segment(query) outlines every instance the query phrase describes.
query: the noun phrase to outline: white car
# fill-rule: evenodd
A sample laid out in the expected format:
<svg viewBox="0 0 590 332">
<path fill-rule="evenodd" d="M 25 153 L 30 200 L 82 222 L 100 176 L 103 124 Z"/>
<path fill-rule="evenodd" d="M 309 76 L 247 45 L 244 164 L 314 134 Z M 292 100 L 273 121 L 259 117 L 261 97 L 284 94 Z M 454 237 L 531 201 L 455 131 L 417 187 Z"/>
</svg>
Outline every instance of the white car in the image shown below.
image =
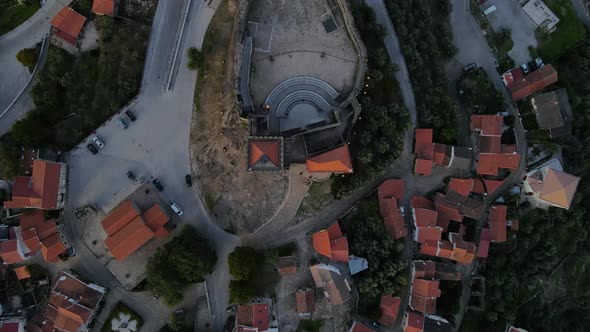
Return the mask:
<svg viewBox="0 0 590 332">
<path fill-rule="evenodd" d="M 180 216 L 184 213 L 183 212 L 180 208 L 176 203 L 172 202 L 172 204 L 170 206 L 173 211 L 178 215 Z"/>
<path fill-rule="evenodd" d="M 97 136 L 95 136 L 94 138 L 93 136 L 93 141 L 99 148 L 103 148 L 105 145 L 103 141 Z"/>
</svg>

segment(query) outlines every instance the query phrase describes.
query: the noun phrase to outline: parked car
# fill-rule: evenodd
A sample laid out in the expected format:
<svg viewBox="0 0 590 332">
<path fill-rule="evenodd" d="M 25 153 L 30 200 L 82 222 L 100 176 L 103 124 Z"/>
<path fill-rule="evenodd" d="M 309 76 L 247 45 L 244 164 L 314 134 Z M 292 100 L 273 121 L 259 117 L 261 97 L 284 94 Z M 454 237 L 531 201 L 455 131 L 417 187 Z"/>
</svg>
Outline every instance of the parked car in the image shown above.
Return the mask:
<svg viewBox="0 0 590 332">
<path fill-rule="evenodd" d="M 130 180 L 135 181 L 136 179 L 135 175 L 130 171 L 128 171 L 127 174 L 127 176 Z"/>
<path fill-rule="evenodd" d="M 490 6 L 484 10 L 484 14 L 487 15 L 491 14 L 492 13 L 497 9 L 495 5 L 492 5 Z"/>
<path fill-rule="evenodd" d="M 92 152 L 92 154 L 96 154 L 98 153 L 98 149 L 91 143 L 90 142 L 87 146 L 88 150 Z"/>
<path fill-rule="evenodd" d="M 103 148 L 105 145 L 103 141 L 97 136 L 95 136 L 94 138 L 93 136 L 93 141 L 99 148 Z"/>
<path fill-rule="evenodd" d="M 191 187 L 192 185 L 192 179 L 190 175 L 191 174 L 187 174 L 185 177 L 185 180 L 188 187 Z"/>
<path fill-rule="evenodd" d="M 175 213 L 180 216 L 184 213 L 183 212 L 180 208 L 176 203 L 172 202 L 172 204 L 170 206 L 171 208 L 174 212 Z"/>
<path fill-rule="evenodd" d="M 463 67 L 464 72 L 469 72 L 475 69 L 476 67 L 477 69 L 477 65 L 474 63 L 470 63 Z"/>
<path fill-rule="evenodd" d="M 159 192 L 162 192 L 164 189 L 159 180 L 158 179 L 154 179 L 152 182 L 152 183 Z"/>
<path fill-rule="evenodd" d="M 520 65 L 521 68 L 524 74 L 528 74 L 530 72 L 530 68 L 529 68 L 528 64 L 525 63 L 525 64 Z"/>
<path fill-rule="evenodd" d="M 124 118 L 118 118 L 117 123 L 122 129 L 127 129 L 128 127 L 127 123 L 122 119 Z"/>
<path fill-rule="evenodd" d="M 536 64 L 537 68 L 540 68 L 544 66 L 544 62 L 543 62 L 542 58 L 538 57 L 534 60 L 535 62 L 535 66 Z"/>
<path fill-rule="evenodd" d="M 132 122 L 136 121 L 136 116 L 129 110 L 125 112 L 125 113 Z"/>
</svg>

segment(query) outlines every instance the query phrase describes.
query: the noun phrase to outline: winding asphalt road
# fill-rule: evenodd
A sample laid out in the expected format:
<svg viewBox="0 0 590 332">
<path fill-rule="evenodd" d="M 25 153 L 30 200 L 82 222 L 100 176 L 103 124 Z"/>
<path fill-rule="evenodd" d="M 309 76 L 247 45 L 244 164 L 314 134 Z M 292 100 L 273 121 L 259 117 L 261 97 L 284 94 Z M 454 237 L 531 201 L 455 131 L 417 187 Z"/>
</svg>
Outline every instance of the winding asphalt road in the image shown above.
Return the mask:
<svg viewBox="0 0 590 332">
<path fill-rule="evenodd" d="M 50 20 L 65 6 L 69 5 L 72 0 L 47 0 L 44 6 L 40 9 L 28 20 L 16 28 L 0 37 L 0 113 L 4 112 L 7 106 L 16 98 L 18 94 L 25 86 L 30 76 L 28 69 L 16 60 L 16 55 L 22 48 L 30 48 L 41 42 L 44 36 L 48 34 L 50 30 Z M 26 91 L 22 98 L 5 114 L 0 119 L 0 135 L 4 134 L 9 131 L 14 123 L 28 112 L 34 108 L 34 103 L 29 95 Z"/>
</svg>

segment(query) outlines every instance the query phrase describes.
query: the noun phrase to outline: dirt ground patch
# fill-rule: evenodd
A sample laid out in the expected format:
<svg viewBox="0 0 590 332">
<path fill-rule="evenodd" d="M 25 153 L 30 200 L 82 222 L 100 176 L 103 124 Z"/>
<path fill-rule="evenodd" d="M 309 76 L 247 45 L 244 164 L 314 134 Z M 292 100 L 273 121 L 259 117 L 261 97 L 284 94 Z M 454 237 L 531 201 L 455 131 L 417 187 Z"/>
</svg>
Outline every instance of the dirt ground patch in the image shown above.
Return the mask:
<svg viewBox="0 0 590 332">
<path fill-rule="evenodd" d="M 158 3 L 158 0 L 121 0 L 119 4 L 118 11 L 118 15 L 132 19 L 145 24 L 151 24 L 153 18 L 155 14 Z"/>
<path fill-rule="evenodd" d="M 205 206 L 221 227 L 239 234 L 252 232 L 272 216 L 283 201 L 288 189 L 288 178 L 286 172 L 246 172 L 246 139 L 248 135 L 248 122 L 238 116 L 232 89 L 233 83 L 233 61 L 235 28 L 234 23 L 237 4 L 235 0 L 226 0 L 221 4 L 211 22 L 202 49 L 205 60 L 205 67 L 199 74 L 199 81 L 196 88 L 191 133 L 191 157 L 193 168 L 201 194 Z"/>
<path fill-rule="evenodd" d="M 321 182 L 313 182 L 303 200 L 295 218 L 295 223 L 298 223 L 304 220 L 313 216 L 317 212 L 330 203 L 334 201 L 331 189 L 332 179 Z"/>
</svg>

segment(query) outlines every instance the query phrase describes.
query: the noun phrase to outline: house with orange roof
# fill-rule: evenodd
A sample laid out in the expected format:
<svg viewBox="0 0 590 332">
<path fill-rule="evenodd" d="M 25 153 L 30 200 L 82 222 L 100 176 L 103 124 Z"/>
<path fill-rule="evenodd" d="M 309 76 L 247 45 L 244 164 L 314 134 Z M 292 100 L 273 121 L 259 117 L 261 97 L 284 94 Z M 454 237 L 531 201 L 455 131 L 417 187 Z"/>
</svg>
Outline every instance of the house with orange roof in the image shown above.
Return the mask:
<svg viewBox="0 0 590 332">
<path fill-rule="evenodd" d="M 379 321 L 380 324 L 388 328 L 393 328 L 398 315 L 401 304 L 401 300 L 399 297 L 395 297 L 391 294 L 382 294 L 380 301 L 380 305 L 381 317 Z"/>
<path fill-rule="evenodd" d="M 550 207 L 556 207 L 569 210 L 581 178 L 564 172 L 561 162 L 557 159 L 552 159 L 527 173 L 524 180 L 521 185 L 523 198 L 534 206 L 540 208 L 547 209 Z"/>
<path fill-rule="evenodd" d="M 51 210 L 63 209 L 65 203 L 67 188 L 66 184 L 67 172 L 67 164 L 38 159 L 33 160 L 33 167 L 32 176 L 17 176 L 15 179 L 12 194 L 12 199 L 4 202 L 4 208 L 15 208 L 19 209 L 28 208 Z"/>
<path fill-rule="evenodd" d="M 415 131 L 415 144 L 414 149 L 416 161 L 415 162 L 414 172 L 419 175 L 430 175 L 432 171 L 432 167 L 434 156 L 433 134 L 433 130 L 430 128 L 417 128 Z"/>
<path fill-rule="evenodd" d="M 283 169 L 284 165 L 284 142 L 283 137 L 276 137 L 248 137 L 247 146 L 247 158 L 248 164 L 247 171 L 279 171 Z"/>
<path fill-rule="evenodd" d="M 345 173 L 353 173 L 352 163 L 349 148 L 347 144 L 345 144 L 338 147 L 306 159 L 307 169 L 310 172 L 322 172 Z"/>
<path fill-rule="evenodd" d="M 517 101 L 524 99 L 529 96 L 544 89 L 545 88 L 558 81 L 558 74 L 554 67 L 550 64 L 544 66 L 521 78 L 513 82 L 508 87 L 508 88 L 512 95 L 513 100 Z"/>
<path fill-rule="evenodd" d="M 491 238 L 491 242 L 505 242 L 507 238 L 506 237 L 506 222 L 507 207 L 504 205 L 495 205 L 490 208 L 489 219 L 489 226 Z"/>
<path fill-rule="evenodd" d="M 67 7 L 63 7 L 51 21 L 52 31 L 52 35 L 74 46 L 76 46 L 80 35 L 86 22 L 86 17 L 78 13 L 71 8 Z"/>
<path fill-rule="evenodd" d="M 424 330 L 424 316 L 421 314 L 411 311 L 406 312 L 406 313 L 404 317 L 404 321 L 402 325 L 403 329 L 404 332 L 423 332 Z"/>
<path fill-rule="evenodd" d="M 352 298 L 351 289 L 347 279 L 345 278 L 337 267 L 331 265 L 320 263 L 309 267 L 316 288 L 321 288 L 325 296 L 331 304 L 336 305 L 342 304 L 348 301 Z"/>
<path fill-rule="evenodd" d="M 338 221 L 337 221 L 326 230 L 322 230 L 313 234 L 312 237 L 313 247 L 319 254 L 336 261 L 349 262 L 348 242 L 346 237 L 342 233 Z"/>
<path fill-rule="evenodd" d="M 31 278 L 31 276 L 28 270 L 27 271 L 27 266 L 21 266 L 16 268 L 15 267 L 14 271 L 16 275 L 18 280 L 23 280 Z"/>
<path fill-rule="evenodd" d="M 103 287 L 93 284 L 84 282 L 68 272 L 61 272 L 58 276 L 52 288 L 47 305 L 43 313 L 43 318 L 42 325 L 43 331 L 54 331 L 74 332 L 83 331 L 87 329 L 90 322 L 94 319 L 96 310 L 106 291 Z"/>
<path fill-rule="evenodd" d="M 471 115 L 471 130 L 479 133 L 479 152 L 476 171 L 479 175 L 498 175 L 500 169 L 517 170 L 520 160 L 520 156 L 516 151 L 516 146 L 501 145 L 501 139 L 503 131 L 503 117 L 499 115 Z"/>
<path fill-rule="evenodd" d="M 127 200 L 115 207 L 101 222 L 103 229 L 107 235 L 107 237 L 104 242 L 108 250 L 118 261 L 123 261 L 142 247 L 154 237 L 161 241 L 171 234 L 166 230 L 165 226 L 170 219 L 169 215 L 159 204 L 155 204 L 142 214 L 136 204 L 132 200 Z"/>
<path fill-rule="evenodd" d="M 426 314 L 431 314 L 435 313 L 436 309 L 436 299 L 441 296 L 441 292 L 439 288 L 439 281 L 414 278 L 411 286 L 411 290 L 410 307 L 413 309 Z"/>
<path fill-rule="evenodd" d="M 117 2 L 114 0 L 94 0 L 93 3 L 92 8 L 92 12 L 98 15 L 116 16 L 115 15 L 117 6 Z"/>
<path fill-rule="evenodd" d="M 314 291 L 308 288 L 306 289 L 298 289 L 296 292 L 296 309 L 297 313 L 301 316 L 308 317 L 316 310 L 315 297 Z"/>
<path fill-rule="evenodd" d="M 15 264 L 23 262 L 26 259 L 21 245 L 17 239 L 11 239 L 0 242 L 0 257 L 5 265 Z"/>
<path fill-rule="evenodd" d="M 247 304 L 238 306 L 236 313 L 236 318 L 234 331 L 252 331 L 263 332 L 269 330 L 269 304 L 265 303 L 255 303 L 253 304 Z"/>
<path fill-rule="evenodd" d="M 401 179 L 386 179 L 378 188 L 378 198 L 380 213 L 384 221 L 385 228 L 388 234 L 395 239 L 398 239 L 407 235 L 408 231 L 405 225 L 403 217 L 404 215 L 402 209 L 404 208 L 398 206 L 398 200 L 403 199 L 405 187 L 405 182 Z"/>
<path fill-rule="evenodd" d="M 297 271 L 297 262 L 296 257 L 291 255 L 292 256 L 286 256 L 278 257 L 277 264 L 277 270 L 280 276 L 284 276 L 290 274 L 296 273 Z"/>
<path fill-rule="evenodd" d="M 484 258 L 488 257 L 489 253 L 489 249 L 490 243 L 492 240 L 491 232 L 489 228 L 483 228 L 481 233 L 480 240 L 476 255 L 479 258 Z"/>
</svg>

